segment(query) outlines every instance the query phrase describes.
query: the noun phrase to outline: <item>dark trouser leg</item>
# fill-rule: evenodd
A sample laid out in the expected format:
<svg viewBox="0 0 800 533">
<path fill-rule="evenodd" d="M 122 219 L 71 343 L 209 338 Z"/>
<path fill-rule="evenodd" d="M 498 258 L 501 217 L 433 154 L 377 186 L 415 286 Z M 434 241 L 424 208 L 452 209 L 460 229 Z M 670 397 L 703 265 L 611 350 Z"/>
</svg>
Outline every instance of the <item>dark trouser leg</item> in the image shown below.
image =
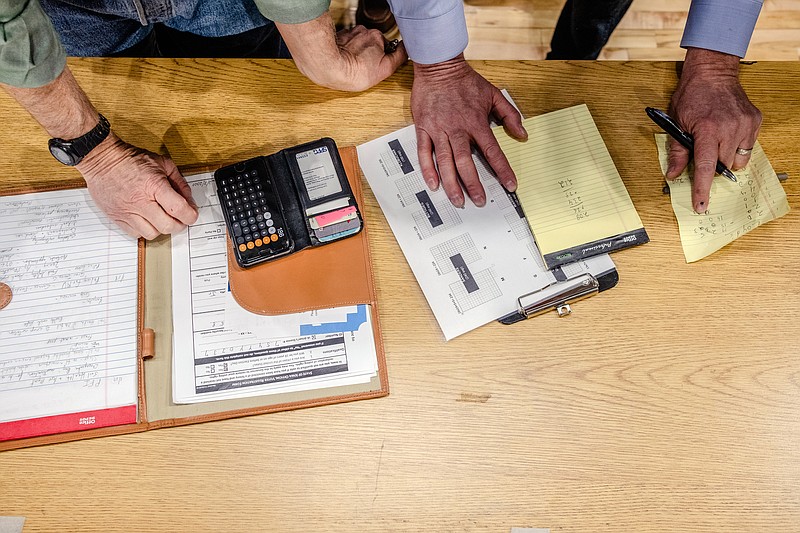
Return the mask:
<svg viewBox="0 0 800 533">
<path fill-rule="evenodd" d="M 547 59 L 566 59 L 589 60 L 596 59 L 612 33 L 632 3 L 632 0 L 567 0 L 558 20 L 551 43 L 551 51 L 547 54 Z"/>
<path fill-rule="evenodd" d="M 154 31 L 160 52 L 163 57 L 233 57 L 292 58 L 274 23 L 270 23 L 261 27 L 235 35 L 220 37 L 205 37 L 172 29 L 161 24 L 157 24 Z"/>
<path fill-rule="evenodd" d="M 116 53 L 110 54 L 113 57 L 162 57 L 156 40 L 155 31 L 151 31 L 144 39 L 135 45 Z"/>
</svg>

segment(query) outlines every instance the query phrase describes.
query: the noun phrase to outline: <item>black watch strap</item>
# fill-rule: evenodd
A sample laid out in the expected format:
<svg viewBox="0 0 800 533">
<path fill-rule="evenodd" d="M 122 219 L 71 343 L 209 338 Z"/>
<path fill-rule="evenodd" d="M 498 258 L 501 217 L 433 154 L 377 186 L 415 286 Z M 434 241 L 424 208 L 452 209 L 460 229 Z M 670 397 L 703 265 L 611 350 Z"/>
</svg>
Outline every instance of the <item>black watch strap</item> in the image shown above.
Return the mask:
<svg viewBox="0 0 800 533">
<path fill-rule="evenodd" d="M 99 122 L 93 129 L 73 141 L 77 154 L 82 158 L 103 141 L 107 136 L 110 131 L 110 122 L 101 114 L 99 114 Z"/>
<path fill-rule="evenodd" d="M 110 123 L 102 114 L 98 114 L 99 120 L 97 125 L 88 132 L 77 138 L 70 140 L 66 140 L 58 138 L 50 139 L 49 143 L 52 153 L 54 146 L 60 148 L 61 151 L 66 153 L 71 161 L 69 164 L 60 157 L 55 157 L 61 162 L 66 164 L 77 165 L 81 160 L 107 137 L 110 131 Z"/>
</svg>

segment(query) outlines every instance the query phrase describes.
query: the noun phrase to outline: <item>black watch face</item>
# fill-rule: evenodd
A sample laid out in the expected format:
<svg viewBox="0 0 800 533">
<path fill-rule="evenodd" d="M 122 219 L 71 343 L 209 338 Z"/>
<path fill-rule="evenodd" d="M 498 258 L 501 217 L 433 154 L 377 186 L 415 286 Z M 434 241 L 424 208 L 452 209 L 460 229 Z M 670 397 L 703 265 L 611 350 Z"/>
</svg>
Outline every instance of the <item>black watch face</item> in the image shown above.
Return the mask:
<svg viewBox="0 0 800 533">
<path fill-rule="evenodd" d="M 74 156 L 64 147 L 58 144 L 54 143 L 50 143 L 49 147 L 51 153 L 57 160 L 66 165 L 73 166 L 77 163 Z"/>
</svg>

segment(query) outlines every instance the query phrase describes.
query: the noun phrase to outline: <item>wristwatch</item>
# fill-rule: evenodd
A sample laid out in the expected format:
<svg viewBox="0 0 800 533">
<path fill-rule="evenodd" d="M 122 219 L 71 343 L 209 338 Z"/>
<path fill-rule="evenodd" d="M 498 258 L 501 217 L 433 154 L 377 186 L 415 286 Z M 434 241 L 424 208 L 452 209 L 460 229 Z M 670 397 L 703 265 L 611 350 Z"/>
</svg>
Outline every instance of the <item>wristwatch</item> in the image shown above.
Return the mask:
<svg viewBox="0 0 800 533">
<path fill-rule="evenodd" d="M 107 137 L 110 131 L 110 122 L 101 114 L 99 114 L 99 122 L 94 128 L 85 134 L 77 138 L 70 140 L 66 140 L 58 138 L 53 138 L 48 141 L 49 150 L 54 157 L 60 162 L 69 166 L 74 166 L 80 163 L 84 157 Z"/>
</svg>

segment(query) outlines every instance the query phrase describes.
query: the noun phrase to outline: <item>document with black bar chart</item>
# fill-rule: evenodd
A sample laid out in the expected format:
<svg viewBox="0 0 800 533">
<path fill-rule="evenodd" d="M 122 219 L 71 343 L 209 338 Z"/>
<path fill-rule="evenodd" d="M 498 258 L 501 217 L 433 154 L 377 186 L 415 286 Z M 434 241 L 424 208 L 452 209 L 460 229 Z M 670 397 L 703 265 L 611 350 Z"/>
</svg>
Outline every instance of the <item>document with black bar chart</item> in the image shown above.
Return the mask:
<svg viewBox="0 0 800 533">
<path fill-rule="evenodd" d="M 464 209 L 453 207 L 442 188 L 431 192 L 424 181 L 419 167 L 415 129 L 412 125 L 358 147 L 359 162 L 397 240 L 419 283 L 447 340 L 517 310 L 517 298 L 551 284 L 562 275 L 571 278 L 587 271 L 597 275 L 613 270 L 614 265 L 606 255 L 569 265 L 559 273 L 546 270 L 516 196 L 505 191 L 481 157 L 472 155 L 487 197 L 485 207 L 477 208 L 467 198 Z"/>
</svg>

